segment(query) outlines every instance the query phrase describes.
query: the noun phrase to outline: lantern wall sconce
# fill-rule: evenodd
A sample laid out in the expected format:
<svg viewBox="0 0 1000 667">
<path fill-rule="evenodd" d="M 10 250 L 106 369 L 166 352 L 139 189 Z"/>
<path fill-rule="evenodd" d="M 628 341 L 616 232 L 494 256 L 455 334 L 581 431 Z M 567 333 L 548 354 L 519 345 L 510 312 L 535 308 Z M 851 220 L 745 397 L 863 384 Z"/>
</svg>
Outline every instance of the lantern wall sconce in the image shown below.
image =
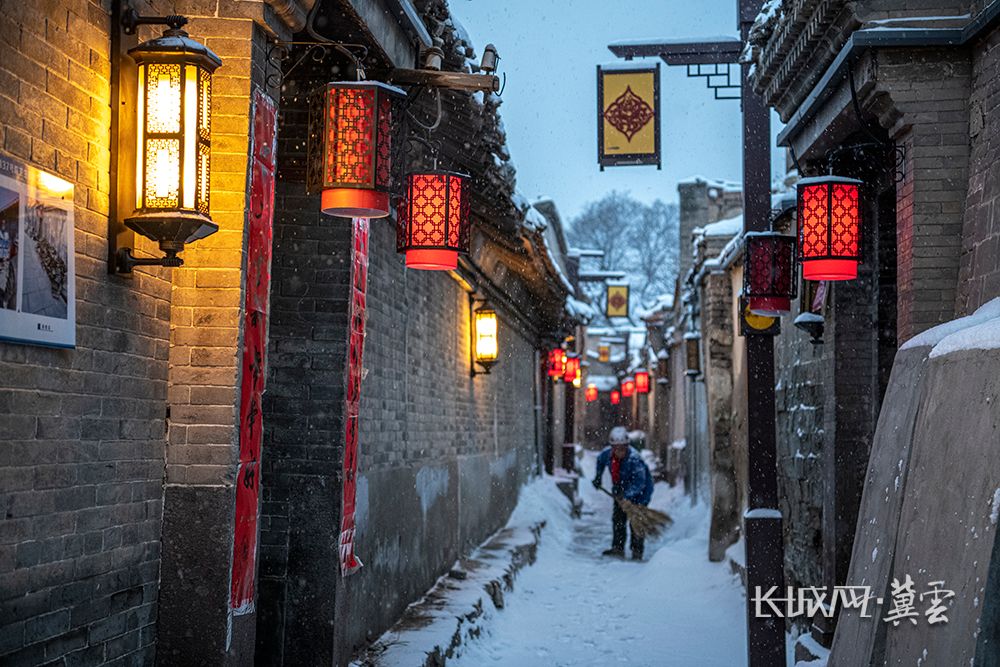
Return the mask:
<svg viewBox="0 0 1000 667">
<path fill-rule="evenodd" d="M 797 275 L 795 263 L 795 237 L 771 232 L 747 232 L 744 237 L 745 249 L 744 294 L 748 299 L 751 312 L 757 315 L 769 317 L 777 317 L 791 310 L 791 300 L 797 296 Z"/>
<path fill-rule="evenodd" d="M 321 211 L 328 215 L 347 218 L 361 217 L 372 218 L 387 217 L 390 212 L 390 193 L 392 185 L 393 121 L 396 106 L 406 96 L 404 91 L 377 81 L 330 82 L 311 93 L 309 104 L 308 158 L 306 180 L 308 194 L 321 193 Z"/>
<path fill-rule="evenodd" d="M 397 252 L 405 254 L 407 268 L 429 270 L 455 270 L 460 252 L 467 255 L 470 245 L 470 198 L 466 175 L 448 171 L 433 170 L 408 174 L 405 180 L 404 196 L 397 210 Z"/>
<path fill-rule="evenodd" d="M 637 371 L 635 374 L 635 388 L 637 393 L 642 394 L 648 394 L 650 389 L 650 376 L 648 371 Z"/>
<path fill-rule="evenodd" d="M 212 88 L 212 75 L 222 63 L 221 59 L 204 45 L 190 38 L 182 28 L 189 21 L 183 16 L 148 17 L 139 15 L 127 2 L 116 1 L 112 9 L 112 135 L 111 204 L 109 214 L 109 273 L 129 273 L 137 266 L 180 267 L 184 262 L 178 255 L 187 244 L 209 236 L 219 229 L 209 216 Z M 136 258 L 132 253 L 134 232 L 158 243 L 165 256 L 157 258 Z M 139 25 L 167 25 L 161 36 L 128 48 L 121 35 L 134 36 Z M 130 210 L 135 212 L 121 220 L 121 214 Z"/>
<path fill-rule="evenodd" d="M 799 243 L 799 256 L 803 269 L 803 278 L 807 280 L 854 280 L 857 276 L 857 268 L 860 261 L 860 188 L 863 181 L 830 175 L 801 179 L 797 184 L 797 219 Z"/>
<path fill-rule="evenodd" d="M 686 375 L 693 378 L 699 375 L 701 371 L 700 366 L 700 335 L 696 332 L 686 332 L 684 336 L 686 359 Z"/>
<path fill-rule="evenodd" d="M 475 306 L 476 300 L 470 294 L 470 310 L 472 315 L 471 330 L 471 349 L 470 378 L 479 375 L 490 374 L 492 368 L 498 360 L 499 353 L 498 320 L 496 312 L 483 301 L 477 309 Z M 477 365 L 483 367 L 481 371 L 477 369 Z"/>
</svg>

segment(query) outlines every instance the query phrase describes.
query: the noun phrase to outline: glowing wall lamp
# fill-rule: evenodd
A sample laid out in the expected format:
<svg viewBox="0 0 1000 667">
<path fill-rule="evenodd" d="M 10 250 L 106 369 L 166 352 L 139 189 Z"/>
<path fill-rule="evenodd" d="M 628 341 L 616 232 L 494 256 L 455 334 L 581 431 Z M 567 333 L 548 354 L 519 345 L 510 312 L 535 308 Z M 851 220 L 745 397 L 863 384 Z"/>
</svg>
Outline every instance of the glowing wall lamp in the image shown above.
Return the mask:
<svg viewBox="0 0 1000 667">
<path fill-rule="evenodd" d="M 640 394 L 645 394 L 649 393 L 650 383 L 649 381 L 650 377 L 648 371 L 637 371 L 635 375 L 635 391 Z"/>
<path fill-rule="evenodd" d="M 859 195 L 862 181 L 832 175 L 801 179 L 797 184 L 797 223 L 799 231 L 799 254 L 803 269 L 803 278 L 807 280 L 851 280 L 857 278 L 857 267 L 860 260 L 860 218 Z"/>
<path fill-rule="evenodd" d="M 307 190 L 312 194 L 321 191 L 321 211 L 327 215 L 349 218 L 357 217 L 378 218 L 389 215 L 390 206 L 393 106 L 406 94 L 401 90 L 380 82 L 358 81 L 354 82 L 331 82 L 312 93 L 310 104 L 307 179 Z"/>
<path fill-rule="evenodd" d="M 176 267 L 184 263 L 178 256 L 186 244 L 206 237 L 219 229 L 209 216 L 212 75 L 223 61 L 206 46 L 190 38 L 182 28 L 188 21 L 183 16 L 141 17 L 131 8 L 126 8 L 120 19 L 122 31 L 131 36 L 140 24 L 160 24 L 169 26 L 161 36 L 139 44 L 127 51 L 135 63 L 138 77 L 135 92 L 135 188 L 134 213 L 123 221 L 127 228 L 158 243 L 165 256 L 160 258 L 135 258 L 129 248 L 119 248 L 114 258 L 116 271 L 128 273 L 136 266 L 153 265 Z M 121 97 L 124 89 L 131 90 L 131 85 L 119 87 L 121 68 L 115 66 L 116 96 Z M 117 113 L 112 119 L 115 132 L 125 131 Z M 123 187 L 124 179 L 116 172 L 115 187 Z"/>
<path fill-rule="evenodd" d="M 745 253 L 744 294 L 748 299 L 751 312 L 760 316 L 776 317 L 791 310 L 791 300 L 797 295 L 797 274 L 795 270 L 795 237 L 772 232 L 750 232 L 745 235 Z"/>
<path fill-rule="evenodd" d="M 617 390 L 612 390 L 610 393 L 610 401 L 612 405 L 619 405 L 621 400 L 621 393 Z"/>
<path fill-rule="evenodd" d="M 474 377 L 481 374 L 489 374 L 493 365 L 497 362 L 499 349 L 498 340 L 498 321 L 496 313 L 491 307 L 484 304 L 473 311 L 472 324 L 472 362 L 470 366 L 470 375 Z M 476 365 L 482 366 L 483 371 L 477 370 Z"/>
<path fill-rule="evenodd" d="M 456 268 L 459 253 L 468 253 L 470 241 L 470 222 L 469 218 L 470 200 L 467 183 L 467 176 L 453 172 L 436 170 L 409 174 L 406 178 L 404 197 L 398 208 L 397 223 L 397 251 L 405 254 L 407 268 L 431 270 L 452 270 Z"/>
<path fill-rule="evenodd" d="M 585 398 L 586 402 L 595 402 L 598 398 L 598 389 L 596 385 L 592 383 L 587 385 L 585 392 Z"/>
</svg>

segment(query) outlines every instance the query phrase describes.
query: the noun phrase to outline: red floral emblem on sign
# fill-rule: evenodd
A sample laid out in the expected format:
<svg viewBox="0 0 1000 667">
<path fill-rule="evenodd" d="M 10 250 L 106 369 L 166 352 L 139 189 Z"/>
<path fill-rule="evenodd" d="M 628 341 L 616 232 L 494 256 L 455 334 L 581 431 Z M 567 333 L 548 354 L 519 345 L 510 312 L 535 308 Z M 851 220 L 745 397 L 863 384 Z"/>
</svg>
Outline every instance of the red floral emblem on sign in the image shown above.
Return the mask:
<svg viewBox="0 0 1000 667">
<path fill-rule="evenodd" d="M 654 111 L 647 102 L 633 92 L 629 86 L 614 102 L 607 107 L 604 113 L 604 118 L 616 129 L 625 135 L 628 141 L 650 121 L 653 117 Z"/>
<path fill-rule="evenodd" d="M 610 300 L 610 304 L 613 308 L 617 310 L 622 308 L 625 304 L 625 297 L 619 292 L 617 292 L 612 295 Z"/>
</svg>

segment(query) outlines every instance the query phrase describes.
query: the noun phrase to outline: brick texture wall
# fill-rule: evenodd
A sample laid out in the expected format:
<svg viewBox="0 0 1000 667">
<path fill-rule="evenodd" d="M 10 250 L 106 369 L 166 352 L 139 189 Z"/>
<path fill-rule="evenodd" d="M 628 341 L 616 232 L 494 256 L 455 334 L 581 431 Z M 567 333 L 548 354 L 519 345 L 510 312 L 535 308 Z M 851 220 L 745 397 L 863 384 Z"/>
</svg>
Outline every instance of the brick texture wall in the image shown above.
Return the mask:
<svg viewBox="0 0 1000 667">
<path fill-rule="evenodd" d="M 27 665 L 63 661 L 90 664 L 123 661 L 149 665 L 154 652 L 167 385 L 167 368 L 171 287 L 168 270 L 140 270 L 131 278 L 108 277 L 106 260 L 109 189 L 109 19 L 104 2 L 5 2 L 0 5 L 0 144 L 7 155 L 59 175 L 75 184 L 77 349 L 57 350 L 0 343 L 0 664 Z"/>
<path fill-rule="evenodd" d="M 1000 96 L 996 95 L 1000 87 L 1000 31 L 994 31 L 973 48 L 971 96 L 969 103 L 969 131 L 971 138 L 968 191 L 965 203 L 960 276 L 956 315 L 967 315 L 984 303 L 1000 295 L 1000 190 Z"/>
</svg>

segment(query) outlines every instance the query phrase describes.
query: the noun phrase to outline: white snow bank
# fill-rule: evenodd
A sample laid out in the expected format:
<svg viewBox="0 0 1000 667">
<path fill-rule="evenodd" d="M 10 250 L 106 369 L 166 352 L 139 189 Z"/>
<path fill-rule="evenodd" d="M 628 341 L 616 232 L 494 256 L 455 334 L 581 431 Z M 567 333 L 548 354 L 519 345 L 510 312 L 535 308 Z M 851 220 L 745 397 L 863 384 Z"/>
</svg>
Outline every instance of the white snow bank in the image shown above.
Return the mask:
<svg viewBox="0 0 1000 667">
<path fill-rule="evenodd" d="M 925 331 L 912 338 L 902 345 L 900 351 L 924 346 L 931 347 L 938 345 L 947 337 L 964 329 L 976 326 L 992 319 L 1000 317 L 1000 298 L 996 298 L 984 304 L 971 315 L 940 324 Z"/>
</svg>

